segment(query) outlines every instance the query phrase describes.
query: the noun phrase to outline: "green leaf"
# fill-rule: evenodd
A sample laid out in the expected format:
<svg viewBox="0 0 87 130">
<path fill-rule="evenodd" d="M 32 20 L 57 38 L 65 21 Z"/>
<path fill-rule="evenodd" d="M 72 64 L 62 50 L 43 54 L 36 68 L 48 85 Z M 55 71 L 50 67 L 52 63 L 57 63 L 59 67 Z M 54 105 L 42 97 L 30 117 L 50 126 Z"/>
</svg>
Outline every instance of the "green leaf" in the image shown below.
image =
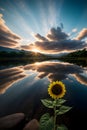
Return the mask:
<svg viewBox="0 0 87 130">
<path fill-rule="evenodd" d="M 65 106 L 61 106 L 57 112 L 55 113 L 58 115 L 64 114 L 65 113 L 69 111 L 72 107 Z"/>
<path fill-rule="evenodd" d="M 45 99 L 41 100 L 41 101 L 45 107 L 49 108 L 53 108 L 53 101 L 46 99 Z"/>
<path fill-rule="evenodd" d="M 64 99 L 57 99 L 56 103 L 58 107 L 60 105 L 61 105 L 67 101 Z"/>
<path fill-rule="evenodd" d="M 59 107 L 65 102 L 67 101 L 63 99 L 58 99 L 53 101 L 53 106 Z"/>
<path fill-rule="evenodd" d="M 56 100 L 53 101 L 53 106 L 56 107 L 54 106 L 58 107 L 62 105 L 58 104 Z"/>
<path fill-rule="evenodd" d="M 65 125 L 61 125 L 57 127 L 57 130 L 68 130 L 68 129 Z"/>
<path fill-rule="evenodd" d="M 60 110 L 56 110 L 55 112 L 58 116 L 59 111 Z"/>
<path fill-rule="evenodd" d="M 53 124 L 54 126 L 53 121 L 53 117 L 50 117 L 49 113 L 47 113 L 43 115 L 42 116 L 40 120 L 40 130 L 52 130 L 53 128 Z"/>
</svg>

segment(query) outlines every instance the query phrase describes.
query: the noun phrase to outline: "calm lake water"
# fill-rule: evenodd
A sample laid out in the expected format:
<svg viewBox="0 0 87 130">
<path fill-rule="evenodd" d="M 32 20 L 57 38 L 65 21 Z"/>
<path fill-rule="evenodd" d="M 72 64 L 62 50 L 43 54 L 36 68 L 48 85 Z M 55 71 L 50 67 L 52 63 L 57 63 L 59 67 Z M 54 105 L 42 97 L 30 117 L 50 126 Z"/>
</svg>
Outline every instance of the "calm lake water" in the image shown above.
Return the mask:
<svg viewBox="0 0 87 130">
<path fill-rule="evenodd" d="M 45 109 L 41 103 L 40 99 L 46 98 L 48 97 L 47 90 L 49 83 L 53 81 L 60 80 L 65 84 L 66 88 L 67 91 L 65 96 L 63 98 L 67 100 L 66 104 L 72 107 L 72 110 L 71 110 L 64 115 L 66 116 L 61 116 L 60 123 L 62 118 L 62 122 L 66 124 L 70 130 L 75 130 L 76 126 L 78 128 L 77 130 L 82 127 L 85 128 L 86 124 L 85 125 L 85 121 L 87 121 L 87 67 L 84 67 L 73 64 L 58 61 L 54 60 L 55 61 L 48 61 L 38 62 L 31 64 L 15 66 L 15 67 L 10 66 L 6 68 L 6 66 L 1 66 L 0 75 L 0 117 L 17 112 L 23 112 L 27 115 L 29 119 L 35 118 L 39 119 L 39 117 L 45 112 L 50 110 Z"/>
</svg>

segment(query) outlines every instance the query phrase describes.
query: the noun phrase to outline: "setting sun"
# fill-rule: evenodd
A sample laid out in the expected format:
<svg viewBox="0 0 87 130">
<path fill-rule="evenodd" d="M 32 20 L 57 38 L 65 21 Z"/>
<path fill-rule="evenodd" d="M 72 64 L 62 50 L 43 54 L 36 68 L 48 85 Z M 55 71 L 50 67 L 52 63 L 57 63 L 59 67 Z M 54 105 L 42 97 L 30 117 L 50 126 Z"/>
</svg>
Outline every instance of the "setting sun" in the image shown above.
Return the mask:
<svg viewBox="0 0 87 130">
<path fill-rule="evenodd" d="M 32 49 L 33 52 L 37 53 L 41 52 L 37 49 Z"/>
</svg>

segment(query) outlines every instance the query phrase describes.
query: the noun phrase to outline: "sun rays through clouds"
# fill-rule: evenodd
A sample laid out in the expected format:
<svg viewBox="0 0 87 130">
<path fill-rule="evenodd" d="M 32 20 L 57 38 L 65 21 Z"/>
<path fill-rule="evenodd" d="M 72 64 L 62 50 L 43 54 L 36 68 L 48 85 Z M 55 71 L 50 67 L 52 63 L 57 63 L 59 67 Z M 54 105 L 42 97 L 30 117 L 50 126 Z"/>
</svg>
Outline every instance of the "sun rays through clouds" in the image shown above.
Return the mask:
<svg viewBox="0 0 87 130">
<path fill-rule="evenodd" d="M 74 2 L 72 6 L 69 1 L 63 0 L 56 1 L 50 0 L 34 0 L 30 1 L 26 0 L 18 0 L 18 2 L 14 1 L 7 0 L 6 3 L 2 0 L 0 2 L 0 27 L 1 25 L 0 32 L 0 46 L 2 46 L 12 48 L 17 48 L 32 51 L 36 49 L 38 52 L 47 53 L 52 53 L 71 52 L 80 49 L 86 48 L 87 46 L 87 33 L 86 22 L 82 22 L 87 19 L 86 15 L 86 3 L 81 2 L 82 4 L 77 3 L 79 2 Z M 72 12 L 74 8 L 72 7 L 77 7 L 77 11 L 74 17 Z M 83 16 L 83 21 L 80 20 Z M 82 8 L 82 10 L 80 10 L 80 5 Z M 76 20 L 77 16 L 78 14 L 78 20 Z M 72 23 L 71 20 L 71 15 L 72 17 Z M 72 8 L 71 9 L 71 10 L 68 9 Z"/>
</svg>

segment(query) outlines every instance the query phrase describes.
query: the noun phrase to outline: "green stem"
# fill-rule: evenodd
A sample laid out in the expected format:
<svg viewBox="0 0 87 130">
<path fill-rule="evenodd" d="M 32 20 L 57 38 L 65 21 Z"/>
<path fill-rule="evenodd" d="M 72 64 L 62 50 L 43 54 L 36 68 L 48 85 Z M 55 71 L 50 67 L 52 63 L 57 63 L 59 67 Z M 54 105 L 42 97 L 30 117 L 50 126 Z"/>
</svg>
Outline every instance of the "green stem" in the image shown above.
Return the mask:
<svg viewBox="0 0 87 130">
<path fill-rule="evenodd" d="M 57 118 L 56 111 L 56 104 L 54 107 L 54 130 L 56 130 L 56 116 Z M 55 100 L 56 102 L 56 99 Z"/>
</svg>

